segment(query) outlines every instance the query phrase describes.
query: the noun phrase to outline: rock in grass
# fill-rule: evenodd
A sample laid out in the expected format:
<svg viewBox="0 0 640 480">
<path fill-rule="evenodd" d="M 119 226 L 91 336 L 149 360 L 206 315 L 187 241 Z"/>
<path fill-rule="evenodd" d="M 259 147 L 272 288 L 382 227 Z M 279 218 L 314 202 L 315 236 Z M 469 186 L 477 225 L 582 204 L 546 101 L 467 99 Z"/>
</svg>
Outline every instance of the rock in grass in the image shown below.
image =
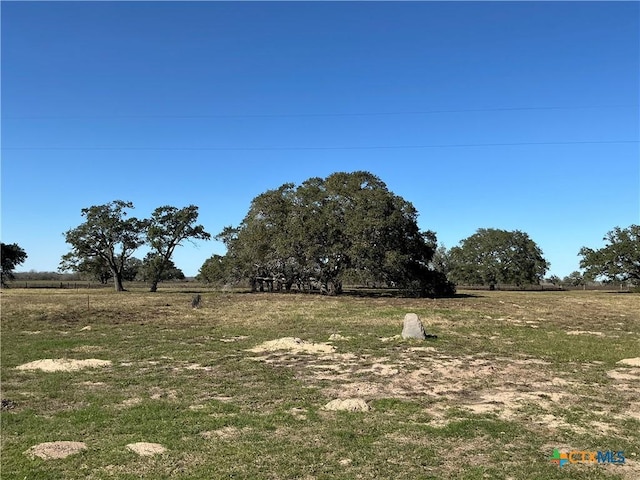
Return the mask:
<svg viewBox="0 0 640 480">
<path fill-rule="evenodd" d="M 193 296 L 191 304 L 194 309 L 200 308 L 202 299 L 200 294 L 196 294 L 198 295 Z"/>
<path fill-rule="evenodd" d="M 414 313 L 407 313 L 404 318 L 403 328 L 402 333 L 402 338 L 406 339 L 413 338 L 423 340 L 427 338 L 427 335 L 425 331 L 422 323 L 418 315 Z"/>
</svg>

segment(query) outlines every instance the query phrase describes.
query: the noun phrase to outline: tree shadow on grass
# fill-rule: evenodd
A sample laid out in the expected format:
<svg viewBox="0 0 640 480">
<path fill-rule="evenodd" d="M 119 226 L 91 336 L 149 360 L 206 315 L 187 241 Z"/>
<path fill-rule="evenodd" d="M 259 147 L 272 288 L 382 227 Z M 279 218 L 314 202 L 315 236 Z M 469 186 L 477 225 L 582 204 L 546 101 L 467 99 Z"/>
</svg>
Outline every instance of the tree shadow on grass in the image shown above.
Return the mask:
<svg viewBox="0 0 640 480">
<path fill-rule="evenodd" d="M 456 293 L 450 296 L 434 297 L 418 297 L 396 289 L 379 289 L 357 288 L 352 289 L 346 289 L 340 294 L 343 296 L 347 296 L 363 298 L 403 298 L 428 299 L 451 298 L 457 299 L 468 298 L 480 298 L 485 296 L 484 295 L 463 293 Z"/>
</svg>

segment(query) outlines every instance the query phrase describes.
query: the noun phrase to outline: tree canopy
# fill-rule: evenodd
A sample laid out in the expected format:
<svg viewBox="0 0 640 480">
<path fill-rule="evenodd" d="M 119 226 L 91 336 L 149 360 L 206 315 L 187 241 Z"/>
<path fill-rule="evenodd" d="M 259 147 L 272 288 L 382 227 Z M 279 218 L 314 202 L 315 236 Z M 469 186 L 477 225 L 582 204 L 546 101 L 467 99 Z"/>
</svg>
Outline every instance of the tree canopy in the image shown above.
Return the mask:
<svg viewBox="0 0 640 480">
<path fill-rule="evenodd" d="M 227 258 L 218 254 L 214 254 L 204 262 L 199 271 L 197 278 L 199 281 L 212 284 L 222 285 L 228 280 L 230 276 L 227 271 Z"/>
<path fill-rule="evenodd" d="M 392 193 L 379 178 L 368 172 L 359 171 L 351 173 L 337 172 L 324 179 L 317 177 L 308 179 L 299 186 L 289 183 L 253 198 L 249 211 L 239 226 L 226 228 L 216 237 L 225 243 L 227 250 L 224 260 L 217 258 L 207 261 L 201 270 L 224 276 L 229 280 L 249 279 L 255 289 L 266 284 L 268 289 L 282 287 L 288 290 L 295 284 L 300 290 L 315 284 L 328 294 L 340 293 L 342 286 L 342 279 L 346 272 L 358 272 L 378 282 L 410 289 L 422 295 L 452 293 L 452 287 L 438 274 L 429 269 L 428 265 L 433 255 L 435 234 L 420 231 L 417 225 L 417 212 L 411 203 Z"/>
<path fill-rule="evenodd" d="M 6 281 L 15 278 L 13 273 L 16 267 L 24 262 L 28 256 L 26 252 L 16 243 L 10 244 L 0 243 L 1 249 L 0 253 L 1 261 L 1 268 L 0 285 L 6 286 Z"/>
<path fill-rule="evenodd" d="M 592 279 L 603 277 L 609 281 L 629 281 L 635 284 L 640 284 L 640 225 L 632 225 L 624 229 L 616 227 L 605 235 L 603 240 L 608 243 L 603 247 L 596 250 L 586 247 L 581 248 L 579 254 L 582 258 L 579 266 L 585 270 L 585 275 Z"/>
<path fill-rule="evenodd" d="M 151 284 L 150 291 L 155 292 L 160 281 L 182 275 L 182 272 L 178 272 L 171 258 L 176 247 L 181 245 L 185 240 L 194 239 L 208 240 L 212 236 L 205 231 L 203 225 L 194 225 L 198 217 L 198 206 L 191 205 L 180 209 L 170 206 L 164 206 L 156 208 L 147 223 L 146 239 L 152 251 L 144 260 L 144 270 Z"/>
<path fill-rule="evenodd" d="M 140 277 L 150 282 L 152 292 L 156 292 L 158 283 L 163 280 L 184 278 L 183 272 L 175 266 L 171 258 L 176 248 L 186 240 L 199 239 L 210 239 L 210 234 L 205 231 L 203 225 L 195 225 L 198 215 L 198 207 L 192 205 L 180 209 L 170 206 L 164 206 L 156 208 L 149 219 L 126 218 L 127 214 L 126 210 L 134 208 L 131 202 L 117 200 L 106 204 L 82 209 L 85 222 L 64 234 L 66 240 L 72 247 L 71 251 L 63 256 L 60 265 L 60 270 L 71 270 L 89 275 L 105 283 L 113 277 L 116 291 L 124 290 L 122 282 Z M 151 249 L 143 261 L 132 257 L 135 250 L 146 243 Z"/>
<path fill-rule="evenodd" d="M 450 278 L 459 283 L 488 285 L 493 288 L 496 284 L 512 284 L 519 285 L 539 283 L 550 265 L 543 257 L 541 250 L 527 234 L 520 231 L 509 231 L 497 229 L 487 229 L 481 228 L 474 234 L 460 242 L 460 246 L 454 247 L 450 250 L 449 260 Z"/>
<path fill-rule="evenodd" d="M 106 204 L 81 209 L 81 213 L 86 222 L 64 233 L 65 239 L 71 246 L 71 251 L 63 256 L 60 266 L 62 270 L 74 269 L 78 270 L 89 260 L 99 259 L 98 265 L 102 262 L 108 267 L 114 279 L 115 291 L 123 291 L 123 276 L 127 260 L 133 255 L 134 251 L 144 243 L 145 222 L 134 217 L 126 218 L 127 214 L 126 209 L 133 209 L 133 203 L 117 200 Z"/>
</svg>

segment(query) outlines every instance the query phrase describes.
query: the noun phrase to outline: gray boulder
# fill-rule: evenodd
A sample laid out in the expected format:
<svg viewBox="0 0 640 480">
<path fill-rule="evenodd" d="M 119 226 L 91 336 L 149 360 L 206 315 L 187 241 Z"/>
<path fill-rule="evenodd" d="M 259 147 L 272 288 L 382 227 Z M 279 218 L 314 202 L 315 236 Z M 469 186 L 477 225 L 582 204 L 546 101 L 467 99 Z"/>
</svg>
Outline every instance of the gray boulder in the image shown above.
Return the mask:
<svg viewBox="0 0 640 480">
<path fill-rule="evenodd" d="M 402 333 L 402 338 L 406 339 L 409 338 L 414 338 L 422 340 L 426 339 L 427 335 L 424 328 L 422 323 L 418 315 L 414 313 L 407 313 L 404 318 L 403 328 Z"/>
</svg>

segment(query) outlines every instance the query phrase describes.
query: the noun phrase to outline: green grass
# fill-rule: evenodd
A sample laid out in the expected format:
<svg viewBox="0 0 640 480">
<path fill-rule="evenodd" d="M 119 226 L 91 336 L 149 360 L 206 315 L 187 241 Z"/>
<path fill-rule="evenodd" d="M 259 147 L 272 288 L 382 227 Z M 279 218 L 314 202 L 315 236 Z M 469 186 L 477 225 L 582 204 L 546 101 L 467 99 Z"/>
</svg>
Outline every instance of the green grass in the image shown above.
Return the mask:
<svg viewBox="0 0 640 480">
<path fill-rule="evenodd" d="M 203 307 L 194 311 L 189 304 L 193 293 L 175 290 L 152 294 L 139 290 L 117 294 L 106 290 L 9 290 L 2 291 L 1 368 L 2 398 L 14 402 L 15 408 L 1 412 L 2 478 L 134 479 L 192 478 L 347 479 L 362 478 L 425 479 L 594 479 L 639 478 L 640 420 L 629 413 L 640 408 L 640 369 L 617 365 L 620 359 L 640 356 L 640 296 L 598 292 L 474 292 L 451 299 L 438 300 L 203 292 Z M 583 450 L 623 450 L 628 460 L 626 466 L 570 465 L 561 469 L 548 461 L 554 449 L 570 447 Z M 288 336 L 325 343 L 334 332 L 347 337 L 333 342 L 335 354 L 246 351 L 262 342 Z M 44 358 L 101 359 L 113 362 L 107 367 L 67 372 L 17 371 L 16 366 Z M 46 461 L 23 454 L 35 444 L 59 440 L 84 441 L 89 449 L 63 459 Z M 397 339 L 405 312 L 420 314 L 429 333 L 439 336 L 424 342 Z M 321 408 L 335 397 L 358 396 L 368 401 L 370 412 L 331 412 Z M 152 457 L 139 457 L 124 446 L 140 441 L 161 443 L 168 452 Z"/>
</svg>

